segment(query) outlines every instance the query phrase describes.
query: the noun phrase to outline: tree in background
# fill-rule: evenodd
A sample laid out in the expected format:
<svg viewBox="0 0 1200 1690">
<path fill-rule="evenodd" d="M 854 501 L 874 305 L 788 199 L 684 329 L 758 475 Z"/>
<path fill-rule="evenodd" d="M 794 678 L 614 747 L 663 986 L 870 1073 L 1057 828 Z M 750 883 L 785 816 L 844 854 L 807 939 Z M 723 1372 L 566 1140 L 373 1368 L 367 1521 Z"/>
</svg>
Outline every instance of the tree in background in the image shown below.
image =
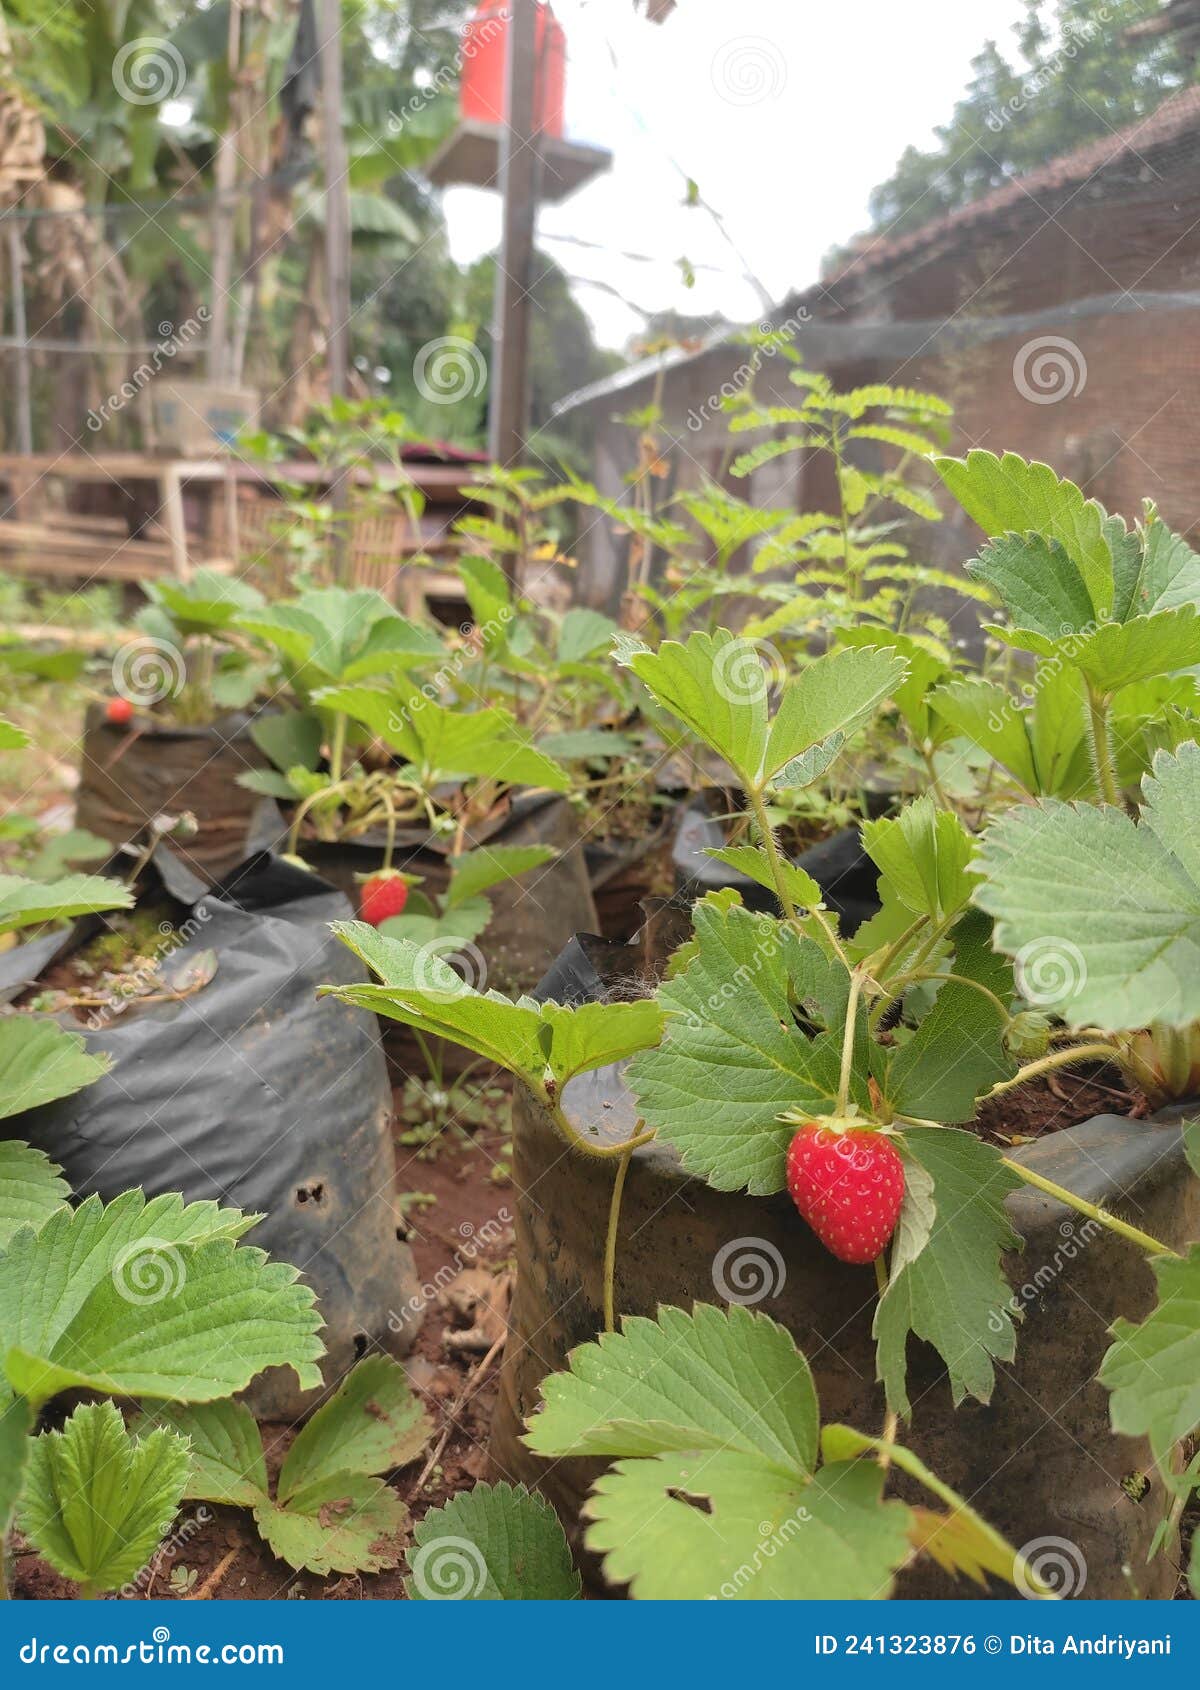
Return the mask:
<svg viewBox="0 0 1200 1690">
<path fill-rule="evenodd" d="M 1026 0 L 1026 16 L 1016 28 L 1017 58 L 1012 63 L 991 40 L 973 62 L 973 79 L 948 123 L 935 131 L 939 144 L 928 153 L 910 146 L 902 155 L 892 176 L 872 192 L 870 203 L 873 230 L 900 235 L 976 199 L 1018 175 L 1149 114 L 1169 95 L 1194 79 L 1196 68 L 1194 33 L 1174 22 L 1190 9 L 1177 1 L 1164 8 L 1161 0 L 1060 0 L 1052 8 L 1047 0 Z"/>
</svg>

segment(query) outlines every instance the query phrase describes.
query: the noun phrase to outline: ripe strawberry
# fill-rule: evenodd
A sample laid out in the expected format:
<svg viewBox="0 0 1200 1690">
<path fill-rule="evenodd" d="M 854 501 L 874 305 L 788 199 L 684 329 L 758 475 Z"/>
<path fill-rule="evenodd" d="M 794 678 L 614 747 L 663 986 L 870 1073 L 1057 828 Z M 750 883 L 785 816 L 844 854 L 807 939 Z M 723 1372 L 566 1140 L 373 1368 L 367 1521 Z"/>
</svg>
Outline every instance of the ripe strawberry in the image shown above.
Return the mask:
<svg viewBox="0 0 1200 1690">
<path fill-rule="evenodd" d="M 126 725 L 131 719 L 134 712 L 132 703 L 128 698 L 121 696 L 113 696 L 106 701 L 105 714 L 107 721 L 115 725 Z"/>
<path fill-rule="evenodd" d="M 904 1167 L 898 1152 L 884 1135 L 875 1130 L 853 1129 L 840 1132 L 815 1122 L 795 1132 L 787 1156 L 787 1185 L 799 1212 L 833 1256 L 848 1263 L 863 1264 L 874 1260 L 890 1238 L 897 1224 L 905 1189 Z"/>
<path fill-rule="evenodd" d="M 405 878 L 398 870 L 386 869 L 369 876 L 362 884 L 360 896 L 360 913 L 363 920 L 378 927 L 385 920 L 402 914 L 408 899 L 408 884 Z"/>
</svg>

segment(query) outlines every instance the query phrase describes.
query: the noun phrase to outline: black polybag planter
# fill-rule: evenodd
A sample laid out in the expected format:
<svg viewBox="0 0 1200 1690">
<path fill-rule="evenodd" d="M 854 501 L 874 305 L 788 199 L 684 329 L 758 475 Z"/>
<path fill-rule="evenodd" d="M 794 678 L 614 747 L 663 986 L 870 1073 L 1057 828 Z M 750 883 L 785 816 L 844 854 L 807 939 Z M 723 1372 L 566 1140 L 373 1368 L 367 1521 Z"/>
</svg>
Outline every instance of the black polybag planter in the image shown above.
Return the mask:
<svg viewBox="0 0 1200 1690">
<path fill-rule="evenodd" d="M 200 829 L 182 852 L 188 865 L 201 880 L 213 885 L 228 876 L 245 859 L 268 844 L 277 823 L 277 808 L 237 783 L 241 773 L 270 767 L 250 735 L 250 717 L 244 712 L 231 713 L 208 725 L 178 725 L 142 714 L 126 727 L 108 723 L 102 705 L 92 704 L 86 714 L 75 823 L 119 847 L 145 829 L 157 815 L 191 811 Z"/>
<path fill-rule="evenodd" d="M 774 893 L 726 864 L 703 854 L 706 850 L 724 848 L 728 842 L 725 823 L 713 809 L 727 811 L 734 806 L 728 801 L 722 807 L 718 794 L 700 794 L 682 809 L 672 851 L 678 892 L 695 900 L 714 890 L 732 888 L 738 891 L 745 907 L 766 913 L 779 913 Z M 843 829 L 793 857 L 792 863 L 812 876 L 823 891 L 825 906 L 838 917 L 842 931 L 849 935 L 880 909 L 877 891 L 878 870 L 863 849 L 858 828 Z M 880 795 L 872 812 L 883 813 L 892 805 L 892 795 Z"/>
<path fill-rule="evenodd" d="M 217 972 L 202 990 L 183 1001 L 131 1006 L 91 1027 L 65 1015 L 61 1022 L 114 1061 L 112 1071 L 79 1093 L 4 1122 L 4 1136 L 31 1141 L 61 1165 L 74 1195 L 108 1198 L 138 1186 L 150 1197 L 173 1191 L 264 1215 L 246 1241 L 298 1267 L 317 1295 L 328 1353 L 321 1364 L 328 1385 L 370 1349 L 405 1354 L 415 1334 L 417 1278 L 409 1247 L 398 1238 L 390 1090 L 374 1015 L 317 996 L 318 985 L 362 981 L 363 965 L 329 932 L 328 923 L 350 915 L 343 897 L 315 876 L 265 855 L 250 860 L 223 886 L 209 891 L 161 846 L 146 871 L 173 900 L 185 939 L 170 955 L 169 972 L 188 969 L 189 952 L 215 951 Z M 0 957 L 0 996 L 10 1002 L 54 960 L 99 929 L 97 918 L 85 918 L 69 933 L 52 935 Z M 296 1418 L 318 1398 L 298 1391 L 290 1368 L 261 1375 L 247 1396 L 261 1418 Z"/>
<path fill-rule="evenodd" d="M 1118 1315 L 1140 1322 L 1156 1304 L 1155 1280 L 1143 1256 L 1124 1241 L 1029 1187 L 1010 1196 L 1008 1208 L 1026 1249 L 1005 1261 L 1020 1321 L 1016 1360 L 999 1366 L 992 1401 L 954 1406 L 940 1359 L 930 1347 L 910 1339 L 910 1385 L 915 1419 L 903 1439 L 1019 1548 L 1052 1538 L 1073 1545 L 1087 1567 L 1084 1598 L 1171 1597 L 1177 1577 L 1172 1545 L 1147 1565 L 1149 1543 L 1169 1504 L 1145 1440 L 1117 1437 L 1109 1430 L 1108 1393 L 1094 1379 Z M 653 1316 L 661 1305 L 728 1301 L 716 1289 L 718 1255 L 732 1249 L 768 1268 L 768 1293 L 753 1305 L 788 1327 L 813 1369 L 824 1421 L 840 1420 L 870 1432 L 882 1425 L 885 1405 L 875 1378 L 873 1270 L 840 1264 L 822 1248 L 783 1193 L 767 1199 L 717 1191 L 685 1171 L 669 1146 L 652 1142 L 632 1155 L 622 1206 L 614 1286 L 619 1314 Z M 612 1166 L 568 1153 L 544 1109 L 519 1087 L 514 1106 L 517 1277 L 492 1445 L 496 1472 L 539 1488 L 556 1507 L 578 1550 L 581 1503 L 606 1463 L 588 1459 L 546 1461 L 533 1455 L 519 1438 L 526 1418 L 539 1406 L 541 1379 L 565 1366 L 570 1350 L 602 1333 L 602 1241 L 613 1176 Z M 1199 1235 L 1200 1187 L 1187 1168 L 1177 1108 L 1149 1121 L 1101 1115 L 1012 1153 L 1026 1164 L 1093 1203 L 1115 1208 L 1175 1249 Z M 544 981 L 539 996 L 577 1003 L 627 992 L 628 970 L 639 953 L 582 936 Z M 617 1143 L 633 1131 L 637 1112 L 621 1064 L 578 1077 L 564 1089 L 563 1106 L 579 1129 Z M 926 1559 L 898 1580 L 899 1597 L 966 1598 L 981 1594 L 970 1581 L 951 1579 Z M 584 1552 L 583 1563 L 599 1589 L 599 1565 Z M 911 1501 L 927 1500 L 901 1480 L 896 1488 Z"/>
</svg>

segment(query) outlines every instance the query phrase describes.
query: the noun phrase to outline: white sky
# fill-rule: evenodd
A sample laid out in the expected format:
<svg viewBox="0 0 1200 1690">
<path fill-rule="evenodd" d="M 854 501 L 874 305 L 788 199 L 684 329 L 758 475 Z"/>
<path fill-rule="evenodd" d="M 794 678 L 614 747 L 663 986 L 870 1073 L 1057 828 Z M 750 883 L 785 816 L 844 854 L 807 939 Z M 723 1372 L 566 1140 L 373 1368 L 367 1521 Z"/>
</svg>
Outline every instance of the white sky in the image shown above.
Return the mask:
<svg viewBox="0 0 1200 1690">
<path fill-rule="evenodd" d="M 614 153 L 613 168 L 561 205 L 542 210 L 539 230 L 546 249 L 573 275 L 600 281 L 641 306 L 748 321 L 762 314 L 758 294 L 742 273 L 751 270 L 775 300 L 815 280 L 822 254 L 867 224 L 867 194 L 887 176 L 906 144 L 927 145 L 968 83 L 971 60 L 989 36 L 1012 48 L 1011 27 L 1023 13 L 1022 0 L 682 0 L 665 25 L 650 25 L 627 0 L 553 0 L 568 39 L 567 128 L 570 137 L 604 145 Z M 453 256 L 465 263 L 498 246 L 500 225 L 498 197 L 472 188 L 453 188 L 444 199 Z M 643 323 L 636 312 L 596 286 L 574 287 L 602 344 L 620 347 Z M 737 253 L 703 210 L 682 205 L 688 175 L 723 219 Z M 684 287 L 676 260 L 685 256 L 698 268 L 695 288 Z M 601 244 L 603 252 L 547 239 L 555 233 Z M 621 258 L 615 249 L 650 255 L 654 264 Z"/>
</svg>

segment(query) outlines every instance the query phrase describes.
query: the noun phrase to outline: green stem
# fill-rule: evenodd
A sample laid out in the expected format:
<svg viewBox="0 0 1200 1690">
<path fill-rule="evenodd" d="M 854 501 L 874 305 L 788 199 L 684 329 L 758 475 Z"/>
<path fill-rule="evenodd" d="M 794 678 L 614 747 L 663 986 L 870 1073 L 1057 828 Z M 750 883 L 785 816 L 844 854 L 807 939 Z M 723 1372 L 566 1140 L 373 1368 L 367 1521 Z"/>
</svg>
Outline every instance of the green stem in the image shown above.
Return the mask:
<svg viewBox="0 0 1200 1690">
<path fill-rule="evenodd" d="M 624 1186 L 632 1155 L 632 1147 L 625 1146 L 618 1160 L 610 1202 L 604 1257 L 603 1276 L 603 1296 L 604 1330 L 609 1333 L 615 1332 L 615 1263 L 621 1205 Z"/>
<path fill-rule="evenodd" d="M 347 730 L 347 715 L 343 712 L 335 712 L 330 760 L 330 773 L 332 782 L 336 784 L 340 782 L 344 765 Z"/>
<path fill-rule="evenodd" d="M 333 796 L 337 793 L 348 789 L 350 782 L 336 782 L 311 794 L 300 803 L 294 813 L 287 841 L 288 854 L 297 855 L 300 830 L 303 820 L 314 805 Z"/>
<path fill-rule="evenodd" d="M 611 1160 L 652 1141 L 655 1136 L 654 1129 L 637 1133 L 618 1144 L 610 1145 L 599 1144 L 580 1134 L 571 1123 L 558 1103 L 542 1091 L 541 1098 L 559 1132 L 571 1147 L 594 1159 Z"/>
<path fill-rule="evenodd" d="M 395 842 L 397 820 L 395 806 L 390 793 L 385 786 L 380 792 L 380 797 L 386 811 L 386 836 L 382 867 L 385 872 L 391 869 Z"/>
<path fill-rule="evenodd" d="M 1114 767 L 1108 720 L 1109 698 L 1094 688 L 1088 687 L 1088 704 L 1089 724 L 1094 762 L 1101 797 L 1107 803 L 1118 808 L 1123 805 Z"/>
<path fill-rule="evenodd" d="M 929 776 L 931 790 L 938 807 L 948 811 L 952 811 L 952 807 L 941 784 L 937 771 L 933 752 L 926 742 L 921 745 L 921 754 Z"/>
<path fill-rule="evenodd" d="M 954 972 L 935 974 L 923 974 L 919 972 L 907 972 L 890 983 L 898 996 L 900 990 L 917 980 L 935 983 L 950 982 L 967 986 L 975 990 L 989 1000 L 1006 1023 L 1010 1020 L 1010 1011 L 1000 998 L 982 983 L 971 978 Z"/>
<path fill-rule="evenodd" d="M 1024 1066 L 1010 1079 L 998 1082 L 983 1096 L 986 1100 L 1003 1094 L 1042 1074 L 1086 1060 L 1116 1060 L 1117 1054 L 1112 1042 L 1098 1043 L 1080 1045 L 1068 1050 L 1052 1053 Z"/>
<path fill-rule="evenodd" d="M 842 1049 L 836 1114 L 844 1118 L 848 1110 L 858 1006 L 863 981 L 861 973 L 856 969 L 851 971 Z"/>
<path fill-rule="evenodd" d="M 768 815 L 765 801 L 761 789 L 751 788 L 748 794 L 755 819 L 775 882 L 777 897 L 788 919 L 795 925 L 799 925 L 799 915 L 786 883 L 785 866 Z"/>
<path fill-rule="evenodd" d="M 1152 1236 L 1120 1220 L 1108 1212 L 1027 1168 L 1018 1161 L 1005 1157 L 1002 1164 L 1025 1182 L 1128 1240 L 1151 1255 L 1178 1256 L 1177 1252 Z"/>
</svg>

